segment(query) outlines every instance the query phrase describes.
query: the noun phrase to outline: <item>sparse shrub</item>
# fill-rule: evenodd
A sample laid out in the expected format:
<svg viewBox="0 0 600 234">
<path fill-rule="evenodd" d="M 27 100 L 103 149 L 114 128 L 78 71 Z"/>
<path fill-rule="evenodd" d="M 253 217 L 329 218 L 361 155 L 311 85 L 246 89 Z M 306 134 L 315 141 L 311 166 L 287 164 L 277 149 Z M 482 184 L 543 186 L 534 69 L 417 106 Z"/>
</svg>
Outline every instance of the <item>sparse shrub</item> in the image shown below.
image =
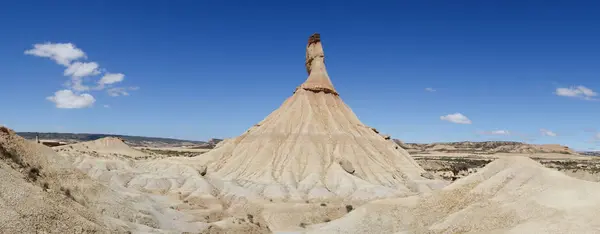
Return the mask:
<svg viewBox="0 0 600 234">
<path fill-rule="evenodd" d="M 2 156 L 4 158 L 8 158 L 10 159 L 19 166 L 22 167 L 26 166 L 24 164 L 24 163 L 21 158 L 17 155 L 7 151 L 6 149 L 1 146 L 0 147 L 0 156 Z"/>
<path fill-rule="evenodd" d="M 324 221 L 325 222 L 329 222 L 332 221 L 328 218 L 325 218 Z"/>
<path fill-rule="evenodd" d="M 250 223 L 253 223 L 254 222 L 253 217 L 253 215 L 249 214 L 247 214 L 247 217 Z"/>
<path fill-rule="evenodd" d="M 63 191 L 65 195 L 66 196 L 74 201 L 76 201 L 71 192 L 70 189 L 66 188 L 62 188 L 61 186 L 61 191 Z"/>
<path fill-rule="evenodd" d="M 351 205 L 346 205 L 345 207 L 347 212 L 349 213 L 350 212 L 353 210 L 353 206 Z"/>
<path fill-rule="evenodd" d="M 325 203 L 321 203 L 320 206 L 324 207 L 327 206 Z"/>
<path fill-rule="evenodd" d="M 468 170 L 469 166 L 468 164 L 464 163 L 460 162 L 462 163 L 453 164 L 451 169 L 454 174 L 454 175 L 458 175 L 460 171 L 464 171 Z"/>
<path fill-rule="evenodd" d="M 40 172 L 38 168 L 34 167 L 30 169 L 28 173 L 28 177 L 31 181 L 35 182 L 39 176 L 41 174 L 39 174 Z"/>
<path fill-rule="evenodd" d="M 303 222 L 304 223 L 300 223 L 299 226 L 303 228 L 306 228 L 307 224 Z"/>
</svg>

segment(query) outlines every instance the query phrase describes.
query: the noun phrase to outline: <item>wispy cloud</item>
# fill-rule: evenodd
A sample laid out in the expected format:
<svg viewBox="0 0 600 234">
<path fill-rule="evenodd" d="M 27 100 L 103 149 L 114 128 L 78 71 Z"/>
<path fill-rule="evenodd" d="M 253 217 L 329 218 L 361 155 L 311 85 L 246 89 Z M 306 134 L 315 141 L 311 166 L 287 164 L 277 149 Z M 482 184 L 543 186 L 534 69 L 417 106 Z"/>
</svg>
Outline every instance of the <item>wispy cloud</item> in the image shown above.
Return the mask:
<svg viewBox="0 0 600 234">
<path fill-rule="evenodd" d="M 600 142 L 600 132 L 597 132 L 593 137 L 593 141 Z"/>
<path fill-rule="evenodd" d="M 432 88 L 428 87 L 424 89 L 426 90 L 424 91 L 431 92 L 436 92 L 436 90 Z"/>
<path fill-rule="evenodd" d="M 129 90 L 137 90 L 140 88 L 138 87 L 127 87 L 129 88 L 122 87 L 118 87 L 120 88 L 111 88 L 107 90 L 108 95 L 113 97 L 124 96 L 129 96 Z"/>
<path fill-rule="evenodd" d="M 540 133 L 544 136 L 556 137 L 558 135 L 554 132 L 546 129 L 540 129 Z"/>
<path fill-rule="evenodd" d="M 579 86 L 574 86 L 566 88 L 557 88 L 555 92 L 556 95 L 561 96 L 568 97 L 577 98 L 585 100 L 599 100 L 595 98 L 598 94 L 594 91 L 593 90 L 581 85 Z"/>
<path fill-rule="evenodd" d="M 74 109 L 90 107 L 96 102 L 95 98 L 89 94 L 83 93 L 85 94 L 76 94 L 69 90 L 58 90 L 53 96 L 47 97 L 47 100 L 54 102 L 57 108 L 66 109 Z"/>
<path fill-rule="evenodd" d="M 485 135 L 510 135 L 511 133 L 509 131 L 505 130 L 494 130 L 492 131 L 485 131 L 479 132 L 480 134 Z"/>
<path fill-rule="evenodd" d="M 58 91 L 52 96 L 47 98 L 55 103 L 58 108 L 82 108 L 91 106 L 95 102 L 95 98 L 91 94 L 82 92 L 92 90 L 90 86 L 86 85 L 86 77 L 93 77 L 105 73 L 97 82 L 97 86 L 93 90 L 102 90 L 107 87 L 123 81 L 126 75 L 120 73 L 110 73 L 100 68 L 99 64 L 95 62 L 84 62 L 79 60 L 87 59 L 86 53 L 82 50 L 78 48 L 72 43 L 55 43 L 45 42 L 47 43 L 33 45 L 33 48 L 24 52 L 25 54 L 39 57 L 48 58 L 65 67 L 66 67 L 62 75 L 70 77 L 69 81 L 65 84 L 68 89 Z M 124 90 L 137 90 L 132 88 L 127 88 L 111 87 L 107 92 L 109 96 L 126 96 L 130 94 Z"/>
<path fill-rule="evenodd" d="M 440 116 L 440 119 L 446 121 L 459 124 L 471 124 L 472 122 L 471 120 L 464 115 L 460 113 L 456 113 L 452 114 L 449 114 L 444 116 Z"/>
</svg>

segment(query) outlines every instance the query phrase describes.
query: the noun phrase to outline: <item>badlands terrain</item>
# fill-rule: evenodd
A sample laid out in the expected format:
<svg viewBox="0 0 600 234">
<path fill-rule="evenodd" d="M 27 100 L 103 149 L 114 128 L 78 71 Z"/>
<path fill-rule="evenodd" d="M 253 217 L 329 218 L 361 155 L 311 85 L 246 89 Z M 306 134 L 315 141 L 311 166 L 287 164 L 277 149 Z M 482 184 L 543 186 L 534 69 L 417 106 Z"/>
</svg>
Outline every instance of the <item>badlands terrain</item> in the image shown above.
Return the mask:
<svg viewBox="0 0 600 234">
<path fill-rule="evenodd" d="M 0 186 L 0 232 L 5 233 L 600 233 L 600 185 L 591 177 L 564 173 L 573 168 L 595 167 L 596 158 L 581 155 L 563 146 L 489 142 L 477 143 L 406 144 L 396 141 L 363 123 L 343 101 L 327 74 L 320 35 L 314 34 L 309 39 L 306 47 L 305 68 L 309 76 L 280 107 L 239 136 L 218 142 L 209 147 L 201 148 L 188 145 L 161 147 L 146 145 L 128 145 L 126 140 L 114 136 L 47 147 L 44 142 L 25 139 L 7 127 L 0 127 Z"/>
<path fill-rule="evenodd" d="M 573 177 L 596 182 L 600 182 L 600 157 L 595 157 L 588 152 L 577 152 L 566 146 L 558 145 L 535 145 L 518 142 L 495 141 L 475 142 L 453 142 L 424 144 L 412 143 L 405 143 L 397 139 L 390 139 L 396 144 L 407 151 L 423 169 L 444 180 L 452 181 L 475 172 L 495 159 L 502 157 L 522 156 L 531 158 L 545 166 L 562 172 Z M 68 142 L 73 143 L 84 142 L 77 139 L 84 139 L 92 135 L 100 139 L 104 137 L 112 137 L 120 139 L 130 147 L 145 153 L 145 158 L 183 157 L 193 157 L 207 152 L 223 140 L 214 138 L 207 141 L 193 141 L 135 136 L 135 137 L 119 135 L 87 134 L 59 133 L 16 133 L 30 140 L 35 140 L 36 135 L 40 136 L 53 137 L 41 140 L 47 142 Z"/>
</svg>

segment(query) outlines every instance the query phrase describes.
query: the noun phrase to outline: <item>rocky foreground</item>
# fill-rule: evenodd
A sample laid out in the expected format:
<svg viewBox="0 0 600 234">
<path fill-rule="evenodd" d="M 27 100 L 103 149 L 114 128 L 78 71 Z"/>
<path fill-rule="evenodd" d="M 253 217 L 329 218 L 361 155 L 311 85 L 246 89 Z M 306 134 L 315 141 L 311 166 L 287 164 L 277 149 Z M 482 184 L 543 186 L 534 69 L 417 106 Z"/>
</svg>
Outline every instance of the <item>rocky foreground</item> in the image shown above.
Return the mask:
<svg viewBox="0 0 600 234">
<path fill-rule="evenodd" d="M 144 152 L 129 147 L 117 138 L 108 138 L 80 144 L 51 148 L 22 139 L 7 129 L 0 128 L 0 173 L 4 175 L 3 190 L 0 197 L 1 230 L 5 233 L 209 233 L 263 233 L 284 232 L 307 233 L 567 233 L 593 233 L 598 230 L 600 202 L 596 197 L 600 190 L 600 184 L 577 179 L 547 167 L 554 166 L 568 170 L 594 166 L 593 162 L 538 159 L 543 165 L 526 157 L 516 156 L 498 158 L 452 158 L 416 157 L 417 161 L 431 172 L 452 168 L 461 175 L 453 183 L 439 190 L 428 193 L 373 200 L 369 202 L 357 203 L 350 200 L 264 201 L 256 202 L 260 198 L 249 195 L 240 197 L 235 185 L 207 178 L 205 168 L 193 167 L 195 161 L 179 157 L 156 159 L 149 157 L 139 157 Z"/>
</svg>

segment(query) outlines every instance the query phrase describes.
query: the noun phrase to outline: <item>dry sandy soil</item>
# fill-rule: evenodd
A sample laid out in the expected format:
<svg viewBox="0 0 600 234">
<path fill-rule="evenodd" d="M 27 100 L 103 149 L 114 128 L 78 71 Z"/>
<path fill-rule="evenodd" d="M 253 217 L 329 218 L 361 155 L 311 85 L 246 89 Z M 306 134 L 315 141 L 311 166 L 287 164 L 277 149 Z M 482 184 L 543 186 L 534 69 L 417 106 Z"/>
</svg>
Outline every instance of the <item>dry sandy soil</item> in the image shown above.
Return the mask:
<svg viewBox="0 0 600 234">
<path fill-rule="evenodd" d="M 9 133 L 2 134 L 0 144 L 2 150 L 1 173 L 6 173 L 3 187 L 22 195 L 19 199 L 7 193 L 1 198 L 3 204 L 17 204 L 17 206 L 0 206 L 4 220 L 2 228 L 5 233 L 45 231 L 59 233 L 81 232 L 126 233 L 247 233 L 293 232 L 302 233 L 596 233 L 599 229 L 598 210 L 600 202 L 596 195 L 600 190 L 599 184 L 576 179 L 542 165 L 526 157 L 504 155 L 495 159 L 488 157 L 461 157 L 457 159 L 486 160 L 477 172 L 460 178 L 444 188 L 430 192 L 357 202 L 350 199 L 331 199 L 296 201 L 253 201 L 251 194 L 237 191 L 238 187 L 203 176 L 203 168 L 195 168 L 193 159 L 180 157 L 155 159 L 140 158 L 136 149 L 130 148 L 118 139 L 104 139 L 86 144 L 51 149 L 20 138 Z M 105 146 L 103 150 L 89 149 L 91 145 Z M 455 158 L 439 156 L 450 161 Z M 429 155 L 426 160 L 435 158 Z M 418 162 L 425 160 L 417 157 Z"/>
</svg>

